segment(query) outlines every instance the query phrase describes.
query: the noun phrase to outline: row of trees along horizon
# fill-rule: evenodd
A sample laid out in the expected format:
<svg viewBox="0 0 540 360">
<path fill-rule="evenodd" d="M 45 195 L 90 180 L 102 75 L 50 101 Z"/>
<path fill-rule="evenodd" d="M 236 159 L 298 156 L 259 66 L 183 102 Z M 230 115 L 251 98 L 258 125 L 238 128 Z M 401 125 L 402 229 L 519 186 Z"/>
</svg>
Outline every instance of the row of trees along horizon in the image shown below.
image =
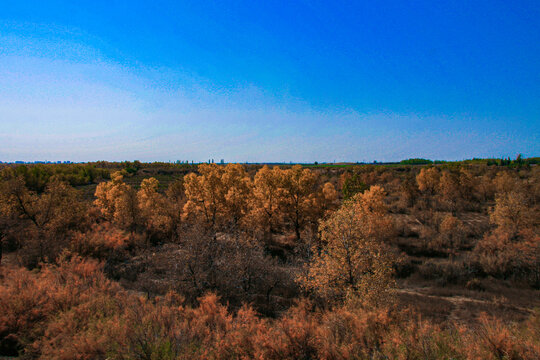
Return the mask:
<svg viewBox="0 0 540 360">
<path fill-rule="evenodd" d="M 65 163 L 61 164 L 53 163 L 0 163 L 0 169 L 7 167 L 13 167 L 17 175 L 25 178 L 26 185 L 31 189 L 40 192 L 44 191 L 46 184 L 52 176 L 67 182 L 72 186 L 78 186 L 91 184 L 102 179 L 110 179 L 110 174 L 116 170 L 124 170 L 128 175 L 135 174 L 141 169 L 158 169 L 165 173 L 169 170 L 196 170 L 199 165 L 205 163 L 173 162 L 156 162 L 144 163 L 137 160 L 133 161 L 114 162 L 102 161 L 83 163 Z M 514 167 L 537 165 L 540 161 L 540 157 L 523 158 L 520 153 L 514 160 L 507 158 L 490 158 L 486 159 L 476 158 L 458 161 L 431 160 L 420 158 L 413 158 L 395 162 L 353 163 L 319 163 L 319 162 L 300 164 L 305 167 L 332 166 L 342 166 L 349 167 L 367 165 L 443 165 L 454 166 L 475 164 L 480 165 Z M 295 164 L 279 163 L 270 163 L 266 165 L 288 167 Z M 266 164 L 249 164 L 247 166 L 262 166 Z M 225 164 L 217 164 L 222 166 Z"/>
</svg>

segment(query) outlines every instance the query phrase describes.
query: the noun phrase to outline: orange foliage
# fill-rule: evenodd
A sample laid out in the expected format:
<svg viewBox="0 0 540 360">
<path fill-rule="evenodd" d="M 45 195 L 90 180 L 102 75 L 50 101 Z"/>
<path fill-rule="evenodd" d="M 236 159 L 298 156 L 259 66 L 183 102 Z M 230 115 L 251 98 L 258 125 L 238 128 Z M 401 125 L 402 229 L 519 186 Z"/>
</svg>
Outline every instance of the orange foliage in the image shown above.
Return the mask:
<svg viewBox="0 0 540 360">
<path fill-rule="evenodd" d="M 426 192 L 431 195 L 435 193 L 437 188 L 439 184 L 439 180 L 440 176 L 439 171 L 434 166 L 429 168 L 422 168 L 416 178 L 419 190 L 422 192 Z"/>
<path fill-rule="evenodd" d="M 490 221 L 496 225 L 499 230 L 507 233 L 511 236 L 516 235 L 520 230 L 538 228 L 540 227 L 540 219 L 538 216 L 540 209 L 538 205 L 534 205 L 530 196 L 523 191 L 512 191 L 508 193 L 499 193 L 496 197 L 496 204 L 490 215 Z"/>
<path fill-rule="evenodd" d="M 301 302 L 276 320 L 262 319 L 246 306 L 234 314 L 229 312 L 216 295 L 210 294 L 199 299 L 199 305 L 195 308 L 183 306 L 181 297 L 173 293 L 161 298 L 150 300 L 125 292 L 117 285 L 105 279 L 97 263 L 74 257 L 60 261 L 58 266 L 45 266 L 37 273 L 22 269 L 4 269 L 0 286 L 0 355 L 22 355 L 26 358 L 57 359 L 324 359 L 386 358 L 401 359 L 417 358 L 536 359 L 540 356 L 539 323 L 537 313 L 523 329 L 481 316 L 477 332 L 463 327 L 451 326 L 445 330 L 420 319 L 413 314 L 385 309 L 369 310 L 342 308 L 322 312 L 315 310 L 308 302 Z"/>
<path fill-rule="evenodd" d="M 258 171 L 252 180 L 241 164 L 229 164 L 224 167 L 213 164 L 200 164 L 199 169 L 200 174 L 188 174 L 184 179 L 185 190 L 187 201 L 184 207 L 184 218 L 201 221 L 214 231 L 233 230 L 241 229 L 251 233 L 260 233 L 262 237 L 269 238 L 272 233 L 283 229 L 293 231 L 298 241 L 307 225 L 316 224 L 318 220 L 326 211 L 336 207 L 337 193 L 330 182 L 319 188 L 316 175 L 310 170 L 297 165 L 289 169 L 283 170 L 277 166 L 272 169 L 265 166 Z"/>
<path fill-rule="evenodd" d="M 384 204 L 384 191 L 379 186 L 374 186 L 364 193 L 357 193 L 351 200 L 344 203 L 341 208 L 332 214 L 328 219 L 321 223 L 322 239 L 325 245 L 320 250 L 314 247 L 314 255 L 307 267 L 306 274 L 298 278 L 304 287 L 331 302 L 346 300 L 368 304 L 382 303 L 388 289 L 392 283 L 392 257 L 389 251 L 384 246 L 383 242 L 392 232 L 392 222 L 386 212 L 386 208 Z"/>
<path fill-rule="evenodd" d="M 540 287 L 540 236 L 531 231 L 523 230 L 518 234 L 517 239 L 504 231 L 496 230 L 479 241 L 474 251 L 475 262 L 479 263 L 485 273 L 506 278 L 514 277 L 527 279 L 532 286 Z"/>
<path fill-rule="evenodd" d="M 253 193 L 251 198 L 250 213 L 250 217 L 249 222 L 258 230 L 262 232 L 264 237 L 268 237 L 279 229 L 282 225 L 284 215 L 279 209 L 280 204 L 283 196 L 282 186 L 283 180 L 283 171 L 277 166 L 271 169 L 265 165 L 258 171 L 254 177 L 253 185 Z"/>
<path fill-rule="evenodd" d="M 113 222 L 126 229 L 131 229 L 136 225 L 138 216 L 138 210 L 136 194 L 133 188 L 123 182 L 123 176 L 121 172 L 116 172 L 111 175 L 111 181 L 107 182 L 103 182 L 98 185 L 95 193 L 96 199 L 94 203 L 99 208 L 106 219 Z"/>
<path fill-rule="evenodd" d="M 169 234 L 173 229 L 173 219 L 167 212 L 169 206 L 165 197 L 158 193 L 159 182 L 154 177 L 142 180 L 140 189 L 137 194 L 139 212 L 146 229 L 153 233 Z"/>
<path fill-rule="evenodd" d="M 463 222 L 456 217 L 452 215 L 446 215 L 442 220 L 439 226 L 439 235 L 436 242 L 437 248 L 441 250 L 446 250 L 452 255 L 456 255 L 456 254 L 463 242 L 464 233 L 465 231 Z"/>
<path fill-rule="evenodd" d="M 440 177 L 439 183 L 438 185 L 441 202 L 452 211 L 456 211 L 459 203 L 460 189 L 458 179 L 456 176 L 448 171 L 443 171 Z"/>
<path fill-rule="evenodd" d="M 23 349 L 31 355 L 39 354 L 41 346 L 40 342 L 47 332 L 48 326 L 56 320 L 59 314 L 87 302 L 95 300 L 99 293 L 109 296 L 118 291 L 119 287 L 105 278 L 97 262 L 84 260 L 75 256 L 70 259 L 60 260 L 59 266 L 49 265 L 44 266 L 39 273 L 35 274 L 23 269 L 4 269 L 2 275 L 3 279 L 0 285 L 0 347 L 6 352 L 12 352 Z"/>
<path fill-rule="evenodd" d="M 106 259 L 108 255 L 115 251 L 123 250 L 124 249 L 133 243 L 133 236 L 120 229 L 113 226 L 109 223 L 95 224 L 88 232 L 82 233 L 75 233 L 72 238 L 71 249 L 82 256 L 89 257 L 93 257 L 99 259 Z"/>
<path fill-rule="evenodd" d="M 394 170 L 360 166 L 352 177 L 342 176 L 348 194 L 357 193 L 340 206 L 339 195 L 332 183 L 340 173 L 337 169 L 311 169 L 297 165 L 287 168 L 264 166 L 253 175 L 251 166 L 203 164 L 197 170 L 172 183 L 165 194 L 159 192 L 159 182 L 154 178 L 144 179 L 138 191 L 124 182 L 121 171 L 96 187 L 94 207 L 89 207 L 78 191 L 53 177 L 38 192 L 30 191 L 23 180 L 7 170 L 0 180 L 0 247 L 4 239 L 31 270 L 14 267 L 15 258 L 11 253 L 0 269 L 0 355 L 47 359 L 407 359 L 432 358 L 481 359 L 540 359 L 540 317 L 537 313 L 522 327 L 480 315 L 474 328 L 447 323 L 442 327 L 393 307 L 392 296 L 395 243 L 408 251 L 428 250 L 439 255 L 452 254 L 451 260 L 425 259 L 427 251 L 417 253 L 413 261 L 424 261 L 416 268 L 426 280 L 462 279 L 489 275 L 527 280 L 531 286 L 540 286 L 539 168 L 510 169 L 439 166 Z M 394 242 L 387 241 L 394 236 L 393 216 L 401 218 L 404 230 Z M 297 299 L 297 305 L 290 307 L 298 293 L 294 278 L 313 299 Z M 110 274 L 119 274 L 128 291 L 104 276 L 103 268 Z M 389 196 L 377 185 L 364 192 L 364 184 L 383 184 Z M 278 260 L 267 255 L 277 248 Z M 273 317 L 262 318 L 254 309 Z M 436 206 L 453 214 L 440 213 Z M 264 245 L 253 239 L 265 239 Z"/>
<path fill-rule="evenodd" d="M 80 200 L 79 193 L 69 185 L 54 178 L 48 183 L 43 193 L 39 194 L 27 189 L 22 178 L 10 178 L 0 183 L 0 212 L 15 219 L 15 224 L 20 227 L 21 246 L 25 250 L 22 256 L 25 264 L 30 267 L 34 267 L 41 261 L 54 261 L 56 257 L 67 245 L 67 239 L 69 231 L 86 227 L 87 205 Z"/>
<path fill-rule="evenodd" d="M 284 212 L 285 217 L 293 227 L 297 240 L 301 239 L 301 231 L 309 220 L 309 216 L 313 209 L 311 206 L 315 194 L 316 176 L 310 169 L 305 169 L 300 165 L 294 165 L 291 169 L 284 170 L 283 191 L 283 198 L 281 206 Z"/>
<path fill-rule="evenodd" d="M 235 227 L 239 224 L 247 212 L 247 203 L 251 188 L 251 180 L 247 175 L 242 165 L 236 164 L 229 164 L 225 167 L 221 167 L 215 164 L 201 164 L 199 167 L 200 176 L 193 173 L 187 175 L 184 179 L 185 192 L 187 199 L 184 209 L 185 218 L 193 218 L 201 220 L 212 229 L 216 230 L 225 226 L 231 225 Z"/>
</svg>

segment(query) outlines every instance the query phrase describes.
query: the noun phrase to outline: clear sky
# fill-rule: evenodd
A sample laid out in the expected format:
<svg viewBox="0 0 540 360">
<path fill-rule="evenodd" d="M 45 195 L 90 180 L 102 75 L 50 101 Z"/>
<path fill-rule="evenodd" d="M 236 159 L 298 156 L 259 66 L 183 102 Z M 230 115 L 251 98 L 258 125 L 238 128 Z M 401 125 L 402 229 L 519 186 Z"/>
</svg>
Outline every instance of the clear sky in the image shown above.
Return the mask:
<svg viewBox="0 0 540 360">
<path fill-rule="evenodd" d="M 228 161 L 390 161 L 413 157 L 450 160 L 476 157 L 540 155 L 540 1 L 270 1 L 39 1 L 1 0 L 0 5 L 0 160 L 138 160 L 149 161 L 224 159 Z"/>
</svg>

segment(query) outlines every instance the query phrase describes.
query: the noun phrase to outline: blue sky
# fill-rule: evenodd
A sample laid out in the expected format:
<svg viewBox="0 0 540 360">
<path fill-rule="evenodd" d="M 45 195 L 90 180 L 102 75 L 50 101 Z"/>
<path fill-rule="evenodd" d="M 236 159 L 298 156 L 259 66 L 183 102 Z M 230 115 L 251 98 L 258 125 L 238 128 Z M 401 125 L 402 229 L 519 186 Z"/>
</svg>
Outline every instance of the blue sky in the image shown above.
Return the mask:
<svg viewBox="0 0 540 360">
<path fill-rule="evenodd" d="M 0 161 L 65 160 L 79 161 L 136 159 L 149 161 L 224 159 L 228 161 L 389 161 L 412 157 L 452 160 L 475 157 L 540 155 L 540 3 L 536 1 L 330 1 L 217 1 L 213 2 L 195 1 L 21 1 L 3 0 L 0 12 Z"/>
</svg>

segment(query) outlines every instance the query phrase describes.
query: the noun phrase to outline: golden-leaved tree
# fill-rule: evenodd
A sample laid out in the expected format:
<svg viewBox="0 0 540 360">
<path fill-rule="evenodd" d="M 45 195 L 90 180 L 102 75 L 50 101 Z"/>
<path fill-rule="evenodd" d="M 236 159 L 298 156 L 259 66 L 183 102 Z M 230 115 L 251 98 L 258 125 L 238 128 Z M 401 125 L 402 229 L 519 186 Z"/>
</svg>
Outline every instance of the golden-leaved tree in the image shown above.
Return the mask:
<svg viewBox="0 0 540 360">
<path fill-rule="evenodd" d="M 310 170 L 297 165 L 289 169 L 262 167 L 252 179 L 241 164 L 229 164 L 225 167 L 214 164 L 200 164 L 198 170 L 199 174 L 193 173 L 184 176 L 184 184 L 186 201 L 183 211 L 184 219 L 199 221 L 209 230 L 232 232 L 241 230 L 261 238 L 269 239 L 273 233 L 293 231 L 296 239 L 300 241 L 301 234 L 308 225 L 316 224 L 325 212 L 336 207 L 338 194 L 331 183 L 319 187 L 317 175 Z"/>
<path fill-rule="evenodd" d="M 284 215 L 280 208 L 280 204 L 283 200 L 284 193 L 282 186 L 284 179 L 284 172 L 277 165 L 271 169 L 265 164 L 254 176 L 253 187 L 253 192 L 250 201 L 250 209 L 249 220 L 255 231 L 259 231 L 264 239 L 269 239 L 271 235 L 279 230 L 282 225 Z"/>
<path fill-rule="evenodd" d="M 193 173 L 187 175 L 184 179 L 185 194 L 187 199 L 184 209 L 184 214 L 186 218 L 194 218 L 202 221 L 209 229 L 216 230 L 226 227 L 231 227 L 236 228 L 242 224 L 243 219 L 246 215 L 248 211 L 248 202 L 251 195 L 251 180 L 242 165 L 238 164 L 229 164 L 224 167 L 213 164 L 201 164 L 198 168 L 200 175 Z"/>
<path fill-rule="evenodd" d="M 538 208 L 535 208 L 532 202 L 532 198 L 522 189 L 518 189 L 505 193 L 497 192 L 496 199 L 496 203 L 490 215 L 490 219 L 493 224 L 497 225 L 498 230 L 506 233 L 513 237 L 518 234 L 521 230 L 529 229 L 538 226 Z"/>
<path fill-rule="evenodd" d="M 458 208 L 459 203 L 460 205 L 460 192 L 459 181 L 456 175 L 448 171 L 443 171 L 440 177 L 438 187 L 438 191 L 441 203 L 447 208 L 454 213 Z"/>
<path fill-rule="evenodd" d="M 486 273 L 497 276 L 508 277 L 518 277 L 525 278 L 531 285 L 536 287 L 540 286 L 540 221 L 538 215 L 540 211 L 540 206 L 531 189 L 526 184 L 522 184 L 505 173 L 496 176 L 496 182 L 498 190 L 496 197 L 496 203 L 490 214 L 490 220 L 496 227 L 490 232 L 485 234 L 475 247 L 474 254 Z"/>
<path fill-rule="evenodd" d="M 373 186 L 366 192 L 356 194 L 352 199 L 345 201 L 341 207 L 321 223 L 321 233 L 324 244 L 322 249 L 313 248 L 314 256 L 308 264 L 304 275 L 299 277 L 299 281 L 305 289 L 332 303 L 340 302 L 347 300 L 364 305 L 372 305 L 384 302 L 393 283 L 392 277 L 394 256 L 390 253 L 384 242 L 393 232 L 393 224 L 384 203 L 385 192 L 380 186 Z"/>
<path fill-rule="evenodd" d="M 326 182 L 322 187 L 317 198 L 316 207 L 319 211 L 321 218 L 327 211 L 334 210 L 338 206 L 339 202 L 339 196 L 337 191 L 332 183 Z"/>
<path fill-rule="evenodd" d="M 416 178 L 417 183 L 420 191 L 429 195 L 434 195 L 436 191 L 439 184 L 439 180 L 440 176 L 439 171 L 434 166 L 429 168 L 422 168 Z"/>
<path fill-rule="evenodd" d="M 513 177 L 506 171 L 499 171 L 493 180 L 493 182 L 496 192 L 500 194 L 507 194 L 511 192 L 516 189 L 519 185 L 518 180 Z"/>
<path fill-rule="evenodd" d="M 448 214 L 442 220 L 439 226 L 439 232 L 437 241 L 440 249 L 448 251 L 451 257 L 454 257 L 458 252 L 461 246 L 465 236 L 465 230 L 463 222 L 458 218 L 452 215 Z"/>
<path fill-rule="evenodd" d="M 309 221 L 314 209 L 312 207 L 316 191 L 317 179 L 316 175 L 310 169 L 305 169 L 300 165 L 294 165 L 293 167 L 284 171 L 283 181 L 282 185 L 283 193 L 282 201 L 280 205 L 284 212 L 284 217 L 292 226 L 297 240 L 301 240 L 301 231 Z"/>
<path fill-rule="evenodd" d="M 466 168 L 462 167 L 460 170 L 459 180 L 460 188 L 460 194 L 462 198 L 468 201 L 472 200 L 479 195 L 476 191 L 476 189 L 478 186 L 478 181 L 470 171 Z"/>
<path fill-rule="evenodd" d="M 284 170 L 277 166 L 271 169 L 265 165 L 256 174 L 253 181 L 251 196 L 249 200 L 249 216 L 247 220 L 252 230 L 259 233 L 266 241 L 270 239 L 272 234 L 285 231 L 294 231 L 295 236 L 298 241 L 302 233 L 307 226 L 314 227 L 311 232 L 316 232 L 319 220 L 330 210 L 334 210 L 338 205 L 338 193 L 333 185 L 328 182 L 321 186 L 318 185 L 318 176 L 309 169 L 303 169 L 300 165 Z"/>
<path fill-rule="evenodd" d="M 185 193 L 187 201 L 183 209 L 184 217 L 189 218 L 202 219 L 205 224 L 213 229 L 218 223 L 223 213 L 224 191 L 221 179 L 222 173 L 222 169 L 218 166 L 214 164 L 201 164 L 198 168 L 200 175 L 193 173 L 188 174 L 184 178 L 184 183 Z"/>
<path fill-rule="evenodd" d="M 149 178 L 143 180 L 137 194 L 138 204 L 140 215 L 144 223 L 145 227 L 150 233 L 165 234 L 169 234 L 173 229 L 173 220 L 169 215 L 167 211 L 168 207 L 167 199 L 158 192 L 159 182 L 156 178 Z"/>
<path fill-rule="evenodd" d="M 137 223 L 139 213 L 136 192 L 132 187 L 123 182 L 123 174 L 120 172 L 116 172 L 111 175 L 111 181 L 107 182 L 103 182 L 98 185 L 95 193 L 96 199 L 94 203 L 100 209 L 103 216 L 108 220 L 125 229 L 133 230 Z"/>
<path fill-rule="evenodd" d="M 244 166 L 240 164 L 226 164 L 222 177 L 222 181 L 224 189 L 225 211 L 229 227 L 235 230 L 244 225 L 250 225 L 243 222 L 249 211 L 249 202 L 252 195 L 252 180 L 245 170 Z"/>
</svg>

